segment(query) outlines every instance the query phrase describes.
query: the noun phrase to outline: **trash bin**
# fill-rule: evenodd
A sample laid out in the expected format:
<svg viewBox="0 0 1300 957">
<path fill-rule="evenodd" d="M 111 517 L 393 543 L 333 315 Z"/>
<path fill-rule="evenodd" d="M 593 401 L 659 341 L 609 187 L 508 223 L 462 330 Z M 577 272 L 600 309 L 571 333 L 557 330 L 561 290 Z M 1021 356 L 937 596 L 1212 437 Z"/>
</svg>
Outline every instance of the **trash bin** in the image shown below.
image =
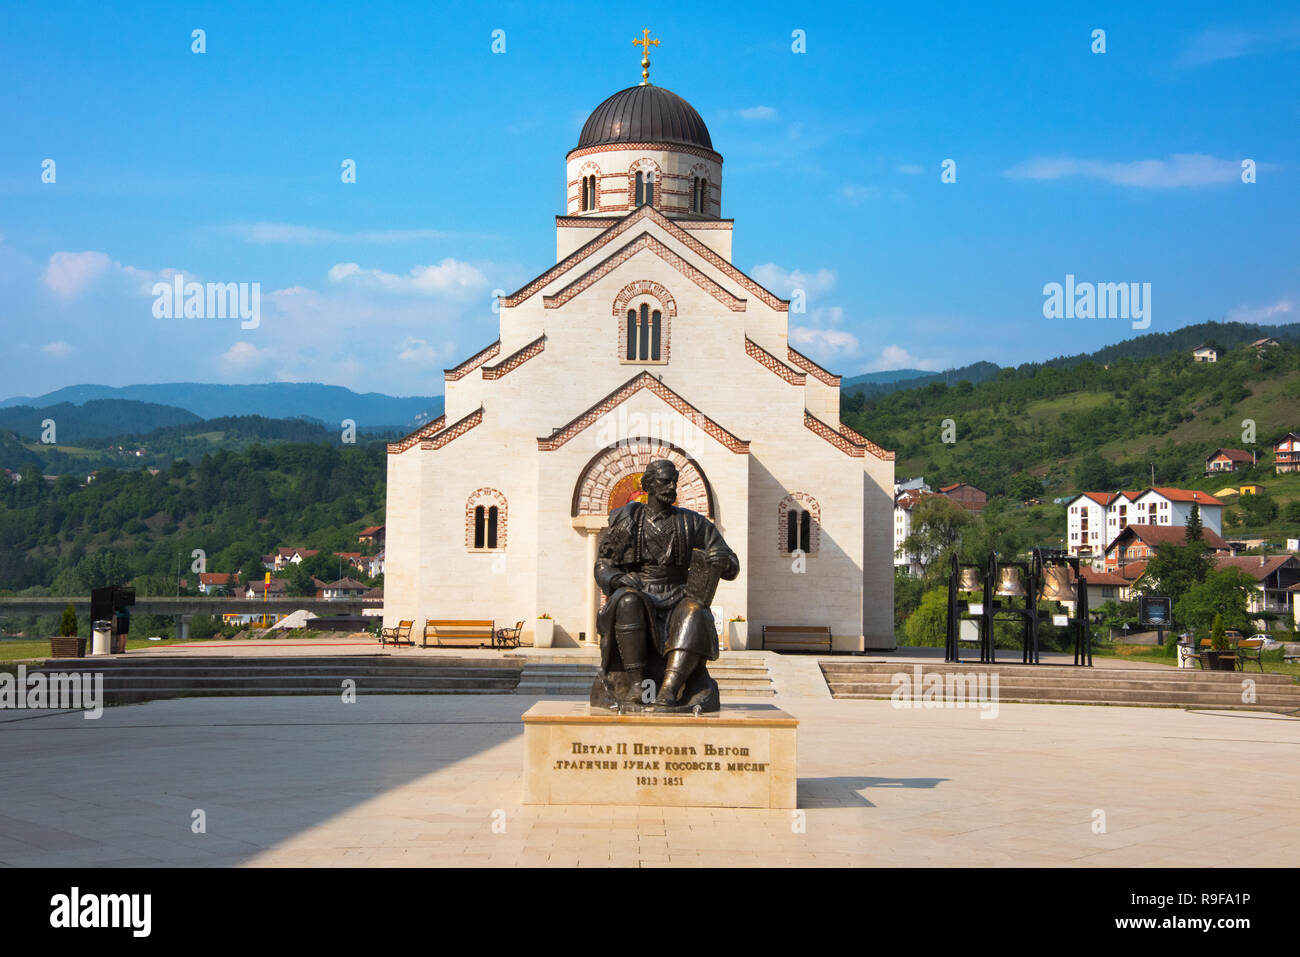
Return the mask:
<svg viewBox="0 0 1300 957">
<path fill-rule="evenodd" d="M 112 631 L 112 622 L 107 620 L 99 620 L 92 623 L 93 640 L 92 655 L 107 655 L 111 653 Z"/>
<path fill-rule="evenodd" d="M 1178 664 L 1178 668 L 1196 668 L 1196 661 L 1191 657 L 1194 647 L 1191 643 L 1179 642 L 1177 646 Z"/>
</svg>

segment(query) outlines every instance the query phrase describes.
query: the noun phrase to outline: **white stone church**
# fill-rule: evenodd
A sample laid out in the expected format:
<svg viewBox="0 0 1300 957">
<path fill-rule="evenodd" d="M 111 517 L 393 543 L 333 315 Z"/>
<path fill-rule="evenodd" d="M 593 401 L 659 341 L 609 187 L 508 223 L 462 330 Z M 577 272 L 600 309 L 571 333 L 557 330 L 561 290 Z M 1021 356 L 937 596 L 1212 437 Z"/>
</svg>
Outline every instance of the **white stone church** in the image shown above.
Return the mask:
<svg viewBox="0 0 1300 957">
<path fill-rule="evenodd" d="M 787 303 L 731 264 L 733 219 L 723 218 L 722 161 L 697 110 L 667 89 L 644 83 L 609 96 L 590 116 L 567 160 L 567 210 L 556 218 L 556 264 L 501 301 L 499 338 L 445 373 L 445 414 L 388 448 L 385 626 L 413 618 L 418 636 L 425 619 L 493 619 L 499 628 L 522 619 L 525 645 L 542 615 L 553 617 L 556 646 L 592 642 L 601 595 L 591 574 L 608 512 L 640 493 L 639 477 L 650 459 L 671 458 L 681 474 L 678 504 L 708 515 L 740 558 L 740 576 L 719 586 L 714 606 L 724 619 L 746 618 L 749 648 L 760 648 L 762 625 L 829 625 L 835 651 L 893 647 L 893 455 L 839 421 L 840 379 L 789 346 Z"/>
</svg>

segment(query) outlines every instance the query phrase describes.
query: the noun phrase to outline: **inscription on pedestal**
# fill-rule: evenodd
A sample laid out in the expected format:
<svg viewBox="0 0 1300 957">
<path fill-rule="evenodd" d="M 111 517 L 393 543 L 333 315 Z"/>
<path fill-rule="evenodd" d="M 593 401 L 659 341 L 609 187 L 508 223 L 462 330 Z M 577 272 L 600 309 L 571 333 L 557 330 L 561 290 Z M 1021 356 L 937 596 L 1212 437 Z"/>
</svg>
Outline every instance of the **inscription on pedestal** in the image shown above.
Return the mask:
<svg viewBox="0 0 1300 957">
<path fill-rule="evenodd" d="M 646 714 L 618 715 L 570 702 L 540 702 L 524 715 L 526 751 L 525 804 L 606 804 L 680 806 L 794 808 L 797 776 L 795 737 L 798 720 L 771 705 L 728 706 L 716 714 L 698 716 Z"/>
</svg>

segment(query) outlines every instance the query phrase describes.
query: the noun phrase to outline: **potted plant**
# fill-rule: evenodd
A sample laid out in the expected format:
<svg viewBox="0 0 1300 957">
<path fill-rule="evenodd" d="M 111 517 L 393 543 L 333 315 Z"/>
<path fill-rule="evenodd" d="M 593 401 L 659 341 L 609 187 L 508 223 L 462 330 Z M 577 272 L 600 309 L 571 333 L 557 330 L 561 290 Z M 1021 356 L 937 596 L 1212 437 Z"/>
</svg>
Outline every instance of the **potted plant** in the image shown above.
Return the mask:
<svg viewBox="0 0 1300 957">
<path fill-rule="evenodd" d="M 553 646 L 554 630 L 554 620 L 547 614 L 542 614 L 536 619 L 533 646 L 539 648 L 549 648 Z"/>
<path fill-rule="evenodd" d="M 85 657 L 87 639 L 83 637 L 78 637 L 78 625 L 76 611 L 73 603 L 69 602 L 62 615 L 58 637 L 51 637 L 51 655 L 55 658 L 62 658 Z"/>
<path fill-rule="evenodd" d="M 1212 626 L 1210 638 L 1211 644 L 1207 656 L 1211 670 L 1233 671 L 1236 666 L 1236 654 L 1226 633 L 1223 620 L 1222 613 L 1216 613 Z"/>
<path fill-rule="evenodd" d="M 726 644 L 728 650 L 743 650 L 747 648 L 747 623 L 744 616 L 736 616 L 729 619 L 728 624 Z"/>
</svg>

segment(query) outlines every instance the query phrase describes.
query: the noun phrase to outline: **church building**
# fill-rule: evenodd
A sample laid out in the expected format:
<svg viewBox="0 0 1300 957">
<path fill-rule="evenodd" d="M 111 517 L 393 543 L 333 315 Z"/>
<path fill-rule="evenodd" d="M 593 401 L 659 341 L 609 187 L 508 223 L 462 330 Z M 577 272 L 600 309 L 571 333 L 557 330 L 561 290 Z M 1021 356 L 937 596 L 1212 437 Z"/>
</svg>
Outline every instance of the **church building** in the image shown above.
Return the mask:
<svg viewBox="0 0 1300 957">
<path fill-rule="evenodd" d="M 592 577 L 599 539 L 609 511 L 643 494 L 638 483 L 648 461 L 669 458 L 680 470 L 678 505 L 699 511 L 715 523 L 741 562 L 739 578 L 719 585 L 714 604 L 722 619 L 745 618 L 748 648 L 761 648 L 762 625 L 829 626 L 835 651 L 893 648 L 893 454 L 839 421 L 840 378 L 795 350 L 788 342 L 789 304 L 731 264 L 733 220 L 724 217 L 723 162 L 700 115 L 684 98 L 646 81 L 610 96 L 592 112 L 566 161 L 567 207 L 556 219 L 556 264 L 500 300 L 499 337 L 445 373 L 445 414 L 388 447 L 384 625 L 413 618 L 418 633 L 425 619 L 493 619 L 499 627 L 522 620 L 526 645 L 543 615 L 552 618 L 556 646 L 595 642 L 595 618 L 603 598 Z"/>
</svg>

